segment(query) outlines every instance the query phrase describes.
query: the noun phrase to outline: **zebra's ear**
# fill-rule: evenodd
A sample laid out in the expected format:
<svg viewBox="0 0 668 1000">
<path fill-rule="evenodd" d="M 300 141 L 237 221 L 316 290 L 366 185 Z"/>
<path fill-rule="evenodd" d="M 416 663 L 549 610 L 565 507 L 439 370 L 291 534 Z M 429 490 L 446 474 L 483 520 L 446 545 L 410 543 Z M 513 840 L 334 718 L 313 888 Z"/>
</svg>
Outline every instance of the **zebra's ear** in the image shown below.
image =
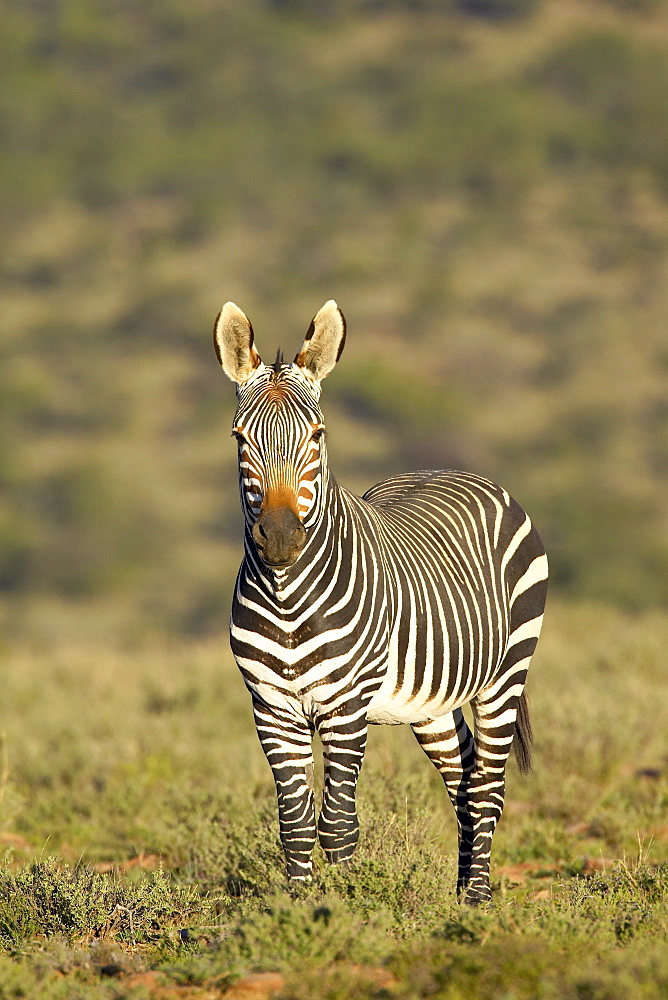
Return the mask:
<svg viewBox="0 0 668 1000">
<path fill-rule="evenodd" d="M 213 335 L 214 347 L 221 366 L 228 377 L 239 385 L 243 385 L 261 363 L 261 359 L 254 347 L 254 336 L 252 327 L 248 319 L 241 309 L 232 302 L 227 302 L 216 318 Z"/>
<path fill-rule="evenodd" d="M 329 300 L 319 311 L 312 321 L 302 346 L 293 362 L 313 379 L 319 381 L 328 375 L 334 367 L 343 350 L 346 334 L 346 325 L 344 317 L 334 300 Z"/>
</svg>

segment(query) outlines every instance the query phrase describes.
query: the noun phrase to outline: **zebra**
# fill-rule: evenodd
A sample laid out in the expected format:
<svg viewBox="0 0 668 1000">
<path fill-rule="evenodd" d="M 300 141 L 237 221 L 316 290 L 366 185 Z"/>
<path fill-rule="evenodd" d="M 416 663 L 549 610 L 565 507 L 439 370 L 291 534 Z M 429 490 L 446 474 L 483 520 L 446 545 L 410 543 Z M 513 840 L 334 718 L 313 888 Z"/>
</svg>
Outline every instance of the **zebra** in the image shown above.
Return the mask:
<svg viewBox="0 0 668 1000">
<path fill-rule="evenodd" d="M 339 485 L 328 468 L 325 425 L 320 405 L 321 383 L 341 357 L 346 335 L 345 318 L 333 299 L 318 311 L 293 362 L 263 363 L 254 345 L 254 331 L 244 312 L 228 301 L 214 323 L 214 345 L 222 370 L 237 385 L 237 406 L 232 433 L 238 441 L 240 498 L 245 521 L 244 556 L 235 585 L 230 628 L 232 651 L 251 696 L 257 733 L 276 785 L 280 835 L 289 881 L 310 881 L 316 834 L 328 862 L 350 862 L 360 834 L 354 799 L 370 724 L 410 724 L 420 746 L 441 774 L 458 823 L 458 899 L 472 906 L 491 902 L 489 870 L 492 837 L 503 809 L 506 762 L 513 742 L 520 772 L 530 770 L 532 733 L 524 686 L 529 663 L 540 633 L 547 586 L 547 561 L 543 545 L 528 516 L 504 489 L 475 474 L 451 470 L 412 471 L 380 482 L 360 498 Z M 317 826 L 314 805 L 312 740 L 316 729 L 323 746 L 324 784 Z M 474 736 L 461 708 L 472 705 Z"/>
</svg>

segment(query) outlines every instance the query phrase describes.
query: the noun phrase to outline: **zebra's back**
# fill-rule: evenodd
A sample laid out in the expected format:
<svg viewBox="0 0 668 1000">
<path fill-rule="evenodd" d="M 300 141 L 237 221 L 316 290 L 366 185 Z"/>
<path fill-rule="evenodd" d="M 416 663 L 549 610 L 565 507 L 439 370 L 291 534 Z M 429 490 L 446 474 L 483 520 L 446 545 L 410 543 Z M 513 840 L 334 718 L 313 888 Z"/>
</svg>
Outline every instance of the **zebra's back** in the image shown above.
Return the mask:
<svg viewBox="0 0 668 1000">
<path fill-rule="evenodd" d="M 506 491 L 487 480 L 465 472 L 426 470 L 395 477 L 376 485 L 362 499 L 373 508 L 378 519 L 379 537 L 387 571 L 390 636 L 386 675 L 369 708 L 369 721 L 383 723 L 420 722 L 438 717 L 467 702 L 494 682 L 508 650 L 517 642 L 530 640 L 532 652 L 539 633 L 546 586 L 547 563 L 542 543 L 525 512 Z"/>
</svg>

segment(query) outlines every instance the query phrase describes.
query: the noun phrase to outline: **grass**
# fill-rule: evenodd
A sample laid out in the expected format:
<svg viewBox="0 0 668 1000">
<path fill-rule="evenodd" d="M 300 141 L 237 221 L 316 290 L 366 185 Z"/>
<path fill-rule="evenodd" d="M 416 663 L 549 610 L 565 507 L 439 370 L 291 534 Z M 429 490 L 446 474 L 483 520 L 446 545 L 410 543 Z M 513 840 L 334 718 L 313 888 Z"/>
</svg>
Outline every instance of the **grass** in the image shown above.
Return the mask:
<svg viewBox="0 0 668 1000">
<path fill-rule="evenodd" d="M 373 729 L 358 796 L 363 837 L 350 869 L 329 868 L 319 855 L 313 885 L 291 893 L 284 882 L 271 777 L 254 734 L 247 696 L 223 638 L 203 644 L 149 643 L 126 649 L 14 649 L 4 651 L 0 773 L 0 998 L 221 998 L 240 977 L 259 972 L 279 975 L 255 981 L 255 994 L 308 999 L 326 997 L 561 998 L 613 1000 L 664 996 L 668 988 L 668 690 L 662 655 L 668 640 L 668 617 L 657 612 L 631 616 L 594 606 L 554 607 L 551 611 L 530 684 L 536 742 L 536 771 L 524 779 L 509 765 L 507 808 L 494 842 L 492 874 L 496 905 L 488 913 L 463 910 L 454 899 L 456 825 L 438 780 L 406 727 Z"/>
</svg>

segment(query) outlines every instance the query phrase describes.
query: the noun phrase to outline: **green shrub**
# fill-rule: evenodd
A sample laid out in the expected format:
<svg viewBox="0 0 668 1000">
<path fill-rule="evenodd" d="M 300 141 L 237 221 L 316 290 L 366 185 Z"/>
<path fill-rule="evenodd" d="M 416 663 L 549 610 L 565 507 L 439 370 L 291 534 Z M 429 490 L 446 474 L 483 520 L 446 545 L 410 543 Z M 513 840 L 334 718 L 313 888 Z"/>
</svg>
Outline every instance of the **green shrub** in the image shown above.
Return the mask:
<svg viewBox="0 0 668 1000">
<path fill-rule="evenodd" d="M 91 940 L 95 938 L 113 938 L 130 945 L 145 942 L 154 942 L 176 935 L 177 929 L 202 911 L 197 895 L 192 889 L 173 886 L 165 872 L 158 871 L 135 883 L 122 880 L 113 875 L 103 875 L 84 868 L 71 868 L 51 858 L 15 872 L 0 869 L 0 940 L 5 948 L 14 949 L 35 938 L 62 935 L 70 941 Z"/>
</svg>

